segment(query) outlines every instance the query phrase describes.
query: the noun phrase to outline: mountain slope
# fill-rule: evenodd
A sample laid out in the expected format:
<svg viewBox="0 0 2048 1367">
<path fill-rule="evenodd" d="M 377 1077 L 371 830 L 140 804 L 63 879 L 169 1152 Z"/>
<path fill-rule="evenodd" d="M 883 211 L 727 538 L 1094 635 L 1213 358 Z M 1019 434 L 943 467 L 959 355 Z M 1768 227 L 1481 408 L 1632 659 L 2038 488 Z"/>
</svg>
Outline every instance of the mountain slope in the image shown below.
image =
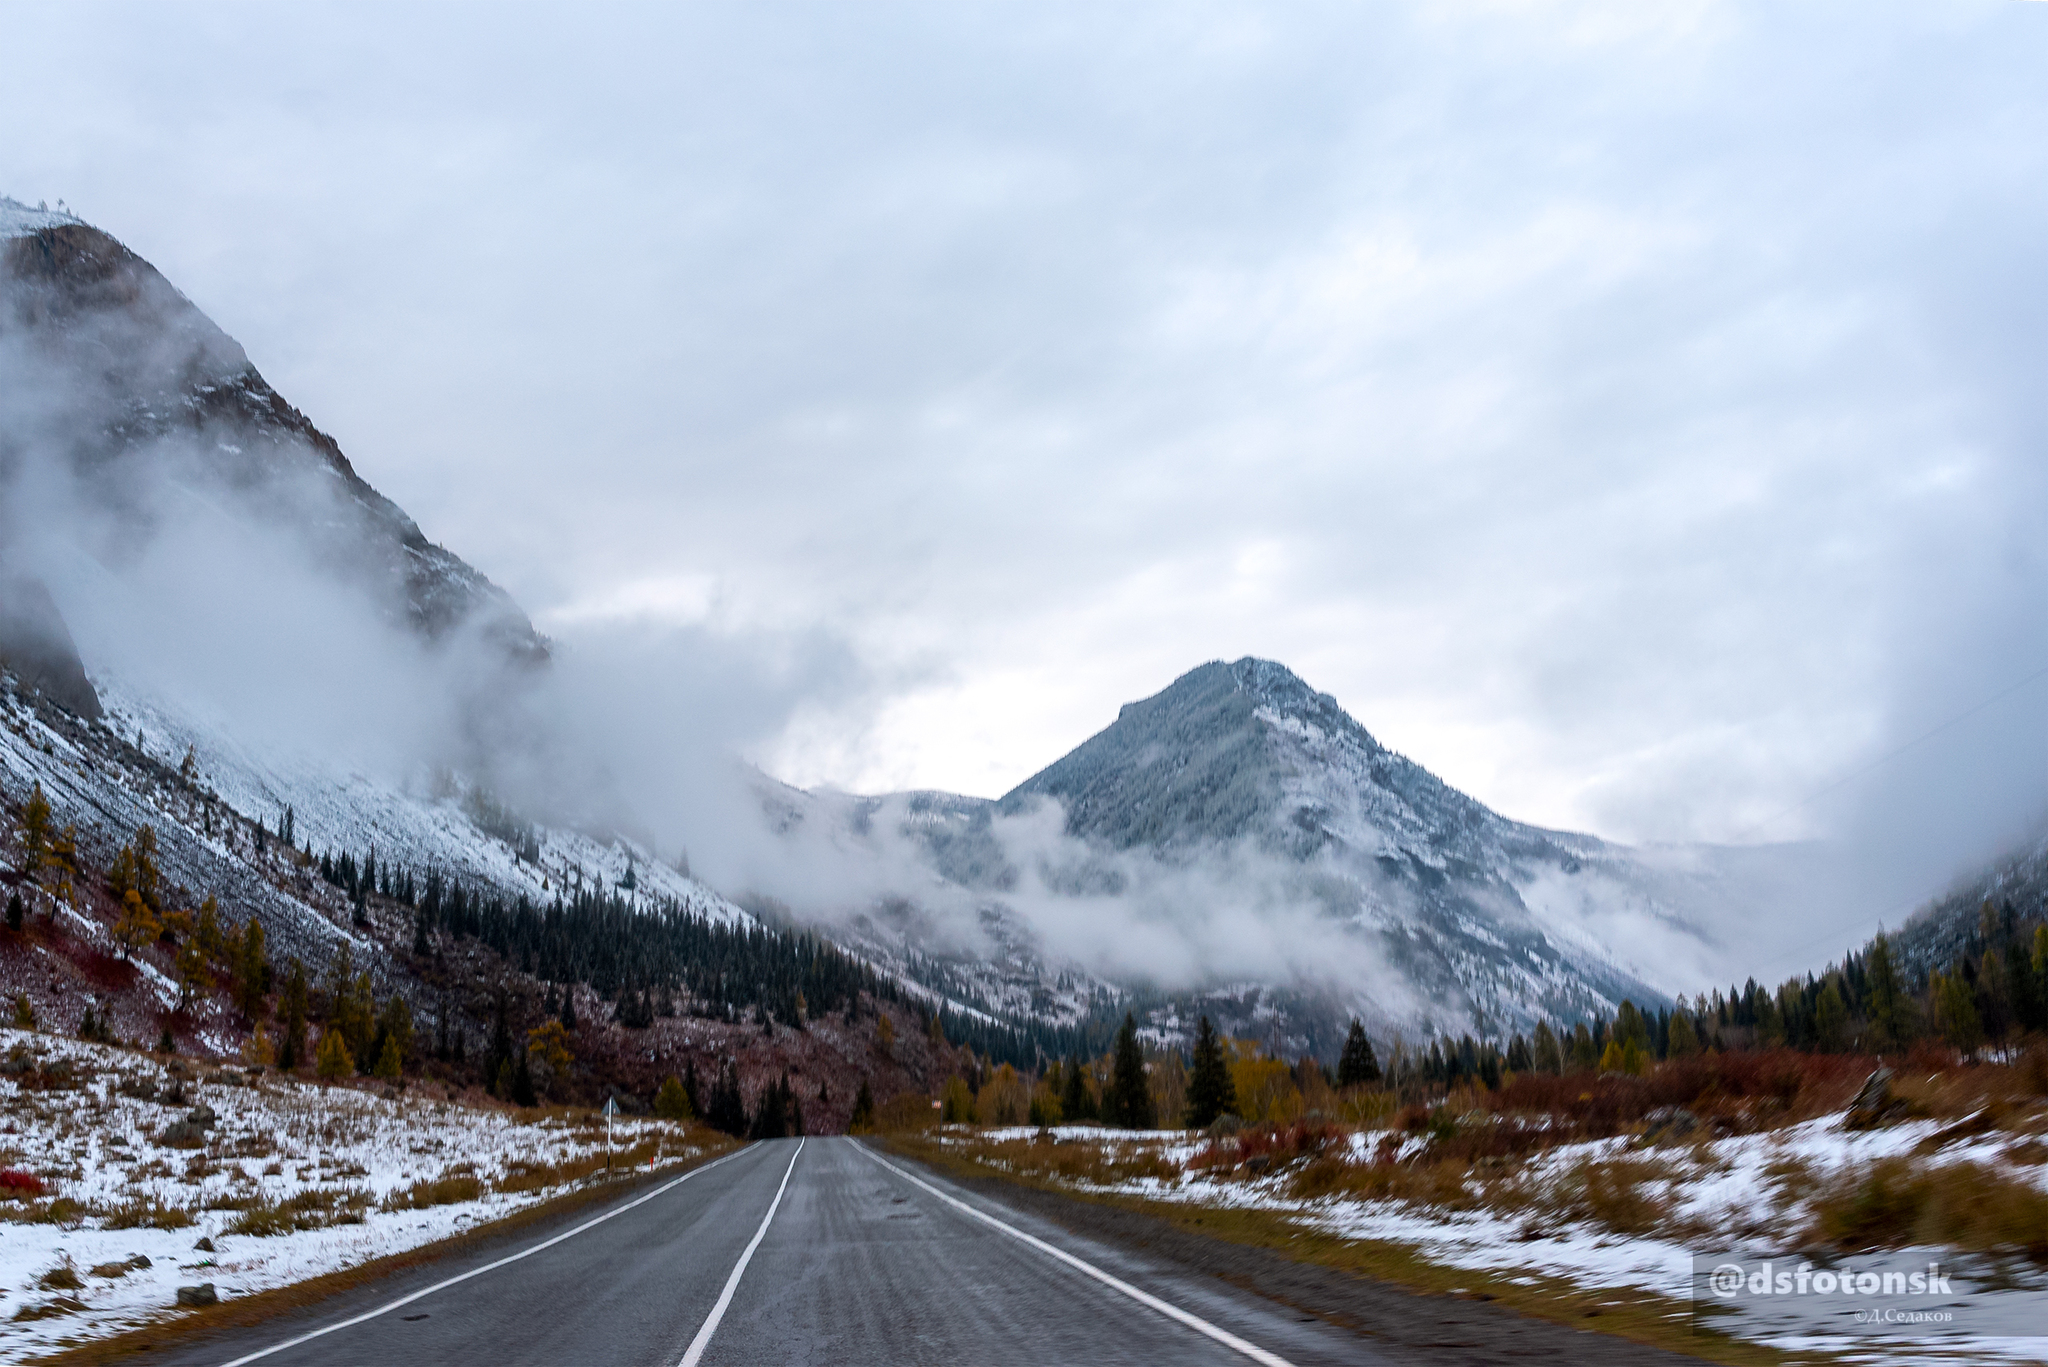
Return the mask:
<svg viewBox="0 0 2048 1367">
<path fill-rule="evenodd" d="M 227 490 L 246 517 L 287 521 L 337 569 L 371 586 L 392 613 L 432 640 L 469 627 L 527 665 L 546 659 L 546 644 L 508 595 L 460 558 L 428 540 L 409 516 L 359 477 L 334 440 L 274 391 L 238 345 L 151 266 L 106 233 L 76 220 L 0 198 L 0 361 L 11 373 L 1 394 L 0 481 L 38 460 L 58 466 L 79 481 L 122 533 L 146 537 L 158 519 L 175 514 L 159 495 L 165 483 L 203 483 L 210 496 Z M 116 536 L 93 549 L 105 555 Z"/>
</svg>

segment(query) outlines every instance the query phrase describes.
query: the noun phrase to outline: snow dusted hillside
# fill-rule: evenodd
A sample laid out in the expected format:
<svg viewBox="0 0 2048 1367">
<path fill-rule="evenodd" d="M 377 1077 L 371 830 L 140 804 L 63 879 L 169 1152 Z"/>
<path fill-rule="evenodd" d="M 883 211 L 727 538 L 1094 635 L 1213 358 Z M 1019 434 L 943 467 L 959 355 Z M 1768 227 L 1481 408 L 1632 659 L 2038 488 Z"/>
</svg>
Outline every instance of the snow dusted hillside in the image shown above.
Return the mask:
<svg viewBox="0 0 2048 1367">
<path fill-rule="evenodd" d="M 240 745 L 227 730 L 203 726 L 102 676 L 99 682 L 107 717 L 92 724 L 0 691 L 0 794 L 18 807 L 40 783 L 58 825 L 76 824 L 82 849 L 101 864 L 143 824 L 156 830 L 166 879 L 194 902 L 211 894 L 237 914 L 259 914 L 274 940 L 312 963 L 324 963 L 343 942 L 362 960 L 375 962 L 375 944 L 353 931 L 342 899 L 315 876 L 254 848 L 246 823 L 262 823 L 275 833 L 291 807 L 299 840 L 317 852 L 377 852 L 380 859 L 423 872 L 432 869 L 514 898 L 524 895 L 539 904 L 579 886 L 618 886 L 631 870 L 640 897 L 720 920 L 749 919 L 741 910 L 625 838 L 535 826 L 539 859 L 523 860 L 507 840 L 480 828 L 461 784 L 422 774 L 417 789 L 327 768 L 314 759 L 262 758 Z M 188 752 L 193 760 L 190 780 L 181 773 Z"/>
</svg>

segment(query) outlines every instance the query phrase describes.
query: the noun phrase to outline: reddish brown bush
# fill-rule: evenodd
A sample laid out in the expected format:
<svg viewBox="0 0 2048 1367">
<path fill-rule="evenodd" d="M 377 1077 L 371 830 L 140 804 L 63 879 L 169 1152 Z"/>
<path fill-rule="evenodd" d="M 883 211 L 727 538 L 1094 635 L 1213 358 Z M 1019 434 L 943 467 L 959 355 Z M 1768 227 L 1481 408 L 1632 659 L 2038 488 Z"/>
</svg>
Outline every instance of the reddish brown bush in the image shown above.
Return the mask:
<svg viewBox="0 0 2048 1367">
<path fill-rule="evenodd" d="M 33 1173 L 15 1169 L 0 1169 L 0 1195 L 26 1197 L 42 1196 L 46 1189 L 43 1181 Z"/>
</svg>

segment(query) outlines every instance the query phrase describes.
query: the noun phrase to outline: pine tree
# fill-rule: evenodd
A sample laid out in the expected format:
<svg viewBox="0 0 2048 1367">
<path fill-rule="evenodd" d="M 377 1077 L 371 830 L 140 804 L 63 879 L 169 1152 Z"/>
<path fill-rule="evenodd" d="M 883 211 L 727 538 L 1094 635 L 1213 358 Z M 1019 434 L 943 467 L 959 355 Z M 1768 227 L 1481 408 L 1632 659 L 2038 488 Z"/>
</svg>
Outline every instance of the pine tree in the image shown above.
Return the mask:
<svg viewBox="0 0 2048 1367">
<path fill-rule="evenodd" d="M 303 1063 L 306 1051 L 306 1033 L 310 994 L 309 985 L 303 964 L 293 957 L 281 996 L 281 1005 L 284 1018 L 284 1033 L 279 1055 L 278 1068 L 288 1072 L 293 1071 Z"/>
<path fill-rule="evenodd" d="M 1685 1009 L 1681 1008 L 1674 1012 L 1669 1023 L 1667 1039 L 1667 1057 L 1677 1059 L 1697 1054 L 1701 1048 L 1690 1015 Z"/>
<path fill-rule="evenodd" d="M 484 1073 L 487 1083 L 503 1100 L 507 1093 L 497 1085 L 500 1077 L 510 1065 L 512 1049 L 508 994 L 500 990 L 497 1000 L 491 1044 L 485 1060 Z"/>
<path fill-rule="evenodd" d="M 1115 1041 L 1111 1082 L 1105 1100 L 1105 1122 L 1124 1128 L 1153 1129 L 1155 1119 L 1146 1079 L 1145 1064 L 1133 1013 L 1128 1013 Z"/>
<path fill-rule="evenodd" d="M 1221 1042 L 1205 1014 L 1199 1018 L 1187 1095 L 1186 1125 L 1191 1128 L 1205 1127 L 1236 1106 L 1234 1081 Z"/>
<path fill-rule="evenodd" d="M 683 1082 L 686 1099 L 693 1115 L 703 1115 L 704 1110 L 694 1058 L 687 1065 Z"/>
<path fill-rule="evenodd" d="M 235 984 L 237 1008 L 251 1021 L 259 1019 L 264 1011 L 268 972 L 268 966 L 264 946 L 264 933 L 260 922 L 252 914 L 245 924 L 237 961 Z"/>
<path fill-rule="evenodd" d="M 24 873 L 33 881 L 51 854 L 51 809 L 38 780 L 34 785 L 23 812 Z"/>
<path fill-rule="evenodd" d="M 1846 1048 L 1848 1016 L 1846 1006 L 1835 981 L 1830 979 L 1818 997 L 1815 1014 L 1815 1039 L 1817 1051 L 1823 1053 L 1840 1053 Z"/>
<path fill-rule="evenodd" d="M 127 959 L 158 938 L 161 932 L 160 924 L 137 890 L 130 886 L 123 896 L 121 913 L 113 929 L 114 938 L 121 948 L 123 959 Z"/>
<path fill-rule="evenodd" d="M 1534 1032 L 1532 1047 L 1533 1064 L 1536 1071 L 1554 1075 L 1562 1072 L 1564 1067 L 1564 1055 L 1556 1034 L 1547 1021 L 1539 1021 Z"/>
<path fill-rule="evenodd" d="M 661 1086 L 655 1099 L 654 1110 L 658 1117 L 674 1121 L 686 1121 L 694 1118 L 694 1112 L 683 1084 L 677 1076 L 671 1074 Z"/>
<path fill-rule="evenodd" d="M 863 1076 L 855 1101 L 849 1124 L 849 1131 L 863 1131 L 872 1125 L 874 1117 L 874 1102 L 869 1080 Z"/>
<path fill-rule="evenodd" d="M 1973 1055 L 1984 1041 L 1983 1028 L 1972 987 L 1960 967 L 1949 974 L 1935 973 L 1931 984 L 1939 1026 L 1951 1045 L 1966 1056 Z"/>
<path fill-rule="evenodd" d="M 1370 1042 L 1360 1022 L 1353 1019 L 1339 1061 L 1337 1083 L 1341 1088 L 1377 1084 L 1381 1078 L 1381 1071 Z"/>
<path fill-rule="evenodd" d="M 749 1127 L 744 1100 L 734 1065 L 728 1060 L 722 1071 L 719 1081 L 714 1088 L 706 1119 L 713 1127 L 736 1137 L 744 1137 Z"/>
<path fill-rule="evenodd" d="M 356 1064 L 341 1031 L 331 1028 L 323 1032 L 316 1059 L 316 1074 L 321 1080 L 335 1081 L 354 1075 Z"/>
<path fill-rule="evenodd" d="M 1505 1062 L 1506 1068 L 1512 1072 L 1521 1073 L 1534 1071 L 1534 1055 L 1526 1039 L 1518 1031 L 1511 1039 Z"/>
<path fill-rule="evenodd" d="M 1098 1110 L 1079 1056 L 1074 1056 L 1067 1065 L 1062 1104 L 1063 1117 L 1069 1123 L 1098 1119 Z"/>
<path fill-rule="evenodd" d="M 530 1107 L 537 1104 L 537 1096 L 534 1084 L 527 1050 L 522 1047 L 517 1052 L 511 1087 L 511 1101 L 519 1107 Z"/>
<path fill-rule="evenodd" d="M 12 890 L 6 908 L 6 917 L 9 930 L 15 933 L 21 933 L 24 919 L 24 906 L 18 890 Z"/>
<path fill-rule="evenodd" d="M 387 1034 L 375 1065 L 371 1074 L 386 1081 L 397 1081 L 402 1073 L 402 1056 L 397 1039 Z"/>
</svg>

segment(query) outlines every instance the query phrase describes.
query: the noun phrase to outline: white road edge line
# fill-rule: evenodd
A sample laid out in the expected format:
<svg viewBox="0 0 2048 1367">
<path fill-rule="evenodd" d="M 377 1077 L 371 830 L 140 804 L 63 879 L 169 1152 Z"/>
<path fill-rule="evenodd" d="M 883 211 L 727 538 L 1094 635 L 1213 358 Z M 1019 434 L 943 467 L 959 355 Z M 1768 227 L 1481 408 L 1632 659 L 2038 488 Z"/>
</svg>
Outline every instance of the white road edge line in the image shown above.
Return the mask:
<svg viewBox="0 0 2048 1367">
<path fill-rule="evenodd" d="M 861 1151 L 886 1168 L 965 1213 L 1045 1253 L 1158 1312 L 1267 1367 L 1294 1367 L 1288 1360 L 1255 1345 L 1195 1315 L 1146 1292 L 1077 1257 L 953 1197 L 885 1159 L 856 1141 Z"/>
<path fill-rule="evenodd" d="M 680 1360 L 678 1367 L 696 1367 L 729 1305 L 748 1263 L 767 1232 L 785 1191 L 791 1174 L 805 1141 L 800 1138 L 775 1197 L 758 1229 L 738 1260 L 713 1308 Z"/>
<path fill-rule="evenodd" d="M 681 1175 L 653 1191 L 533 1246 L 470 1271 L 448 1278 L 375 1309 L 334 1324 L 325 1326 L 230 1361 L 222 1367 L 239 1367 L 328 1334 L 372 1320 L 448 1287 L 516 1262 L 562 1242 L 659 1196 L 688 1180 L 748 1151 L 741 1149 Z"/>
</svg>

